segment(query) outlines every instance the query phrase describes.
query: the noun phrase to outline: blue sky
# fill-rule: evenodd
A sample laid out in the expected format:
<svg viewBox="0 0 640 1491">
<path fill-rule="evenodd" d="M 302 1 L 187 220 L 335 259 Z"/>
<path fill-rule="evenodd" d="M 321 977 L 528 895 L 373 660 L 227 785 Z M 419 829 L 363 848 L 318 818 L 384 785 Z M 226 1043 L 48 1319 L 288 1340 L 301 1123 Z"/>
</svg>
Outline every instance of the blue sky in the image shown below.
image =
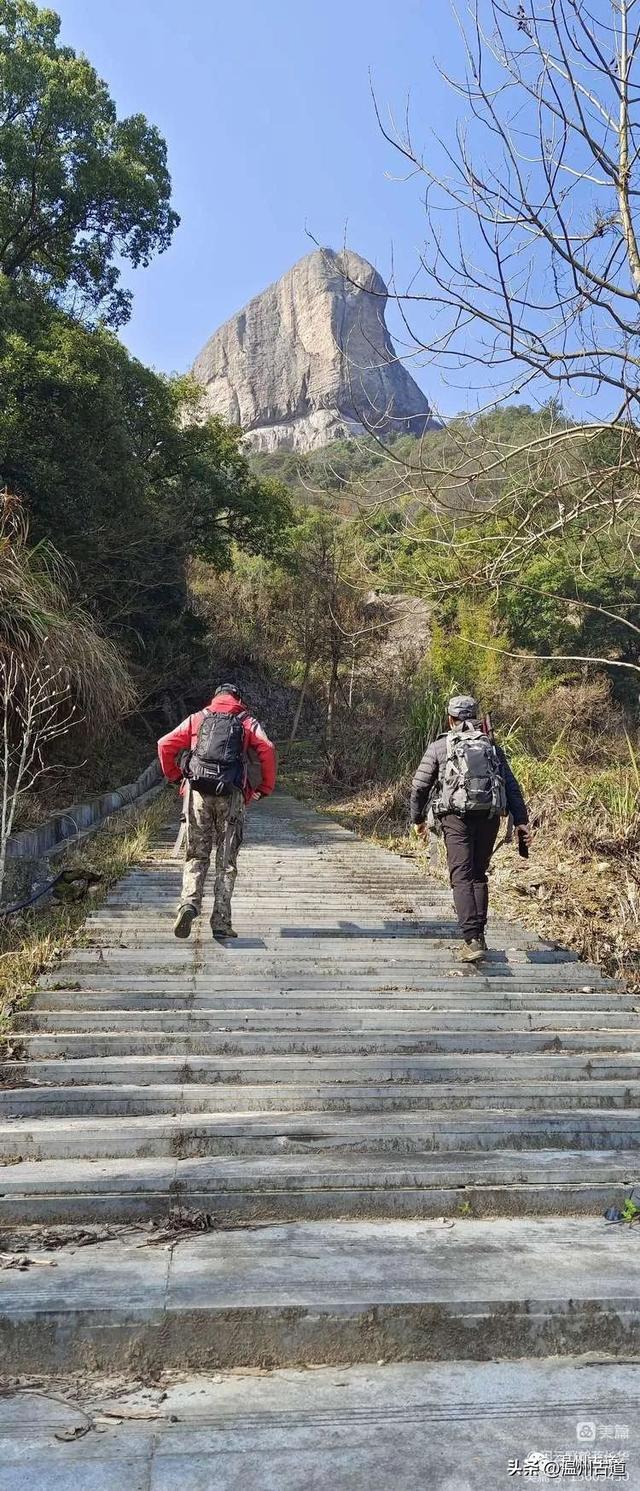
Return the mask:
<svg viewBox="0 0 640 1491">
<path fill-rule="evenodd" d="M 316 5 L 293 0 L 144 0 L 50 0 L 62 18 L 62 39 L 87 55 L 108 82 L 120 113 L 143 111 L 167 137 L 175 205 L 183 220 L 170 250 L 147 269 L 127 277 L 135 293 L 134 313 L 122 336 L 135 354 L 164 371 L 185 370 L 211 331 L 312 247 L 307 234 L 338 248 L 344 238 L 388 276 L 393 250 L 400 284 L 412 273 L 423 236 L 419 180 L 402 181 L 402 162 L 381 137 L 373 113 L 368 74 L 371 68 L 379 102 L 402 117 L 410 93 L 418 136 L 423 143 L 451 111 L 452 99 L 438 77 L 433 55 L 449 64 L 462 54 L 447 0 L 325 0 Z M 438 399 L 434 371 L 412 369 L 425 388 Z"/>
</svg>

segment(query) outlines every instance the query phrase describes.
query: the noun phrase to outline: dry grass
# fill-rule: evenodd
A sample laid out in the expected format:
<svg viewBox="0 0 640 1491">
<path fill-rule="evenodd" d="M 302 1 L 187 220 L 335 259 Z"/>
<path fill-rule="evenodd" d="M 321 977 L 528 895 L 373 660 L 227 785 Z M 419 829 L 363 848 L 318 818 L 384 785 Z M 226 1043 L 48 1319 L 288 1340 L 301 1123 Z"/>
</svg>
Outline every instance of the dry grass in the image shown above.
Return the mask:
<svg viewBox="0 0 640 1491">
<path fill-rule="evenodd" d="M 30 545 L 26 517 L 16 499 L 5 493 L 0 493 L 0 657 L 17 658 L 28 673 L 46 664 L 55 675 L 59 669 L 69 683 L 79 709 L 94 726 L 108 724 L 133 705 L 135 689 L 124 659 L 112 642 L 100 633 L 92 617 L 75 602 L 73 596 L 77 583 L 74 572 L 48 541 Z"/>
<path fill-rule="evenodd" d="M 116 815 L 105 827 L 55 864 L 56 871 L 63 868 L 101 876 L 89 900 L 59 903 L 49 900 L 46 905 L 0 920 L 0 1023 L 4 1023 L 12 1012 L 28 1003 L 39 975 L 52 967 L 79 940 L 88 905 L 95 906 L 131 866 L 144 860 L 150 849 L 153 837 L 167 819 L 167 794 L 162 794 L 148 807 Z"/>
</svg>

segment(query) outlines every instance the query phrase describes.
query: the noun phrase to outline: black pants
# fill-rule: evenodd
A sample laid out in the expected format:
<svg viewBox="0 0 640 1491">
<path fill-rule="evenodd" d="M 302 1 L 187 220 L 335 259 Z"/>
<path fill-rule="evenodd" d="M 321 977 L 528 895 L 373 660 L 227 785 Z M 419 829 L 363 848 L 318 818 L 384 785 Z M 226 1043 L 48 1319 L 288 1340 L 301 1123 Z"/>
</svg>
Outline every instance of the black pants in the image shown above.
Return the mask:
<svg viewBox="0 0 640 1491">
<path fill-rule="evenodd" d="M 479 937 L 484 932 L 488 911 L 488 893 L 487 872 L 499 827 L 499 817 L 480 814 L 461 815 L 449 813 L 441 819 L 445 840 L 450 878 L 456 911 L 462 934 L 465 939 Z"/>
</svg>

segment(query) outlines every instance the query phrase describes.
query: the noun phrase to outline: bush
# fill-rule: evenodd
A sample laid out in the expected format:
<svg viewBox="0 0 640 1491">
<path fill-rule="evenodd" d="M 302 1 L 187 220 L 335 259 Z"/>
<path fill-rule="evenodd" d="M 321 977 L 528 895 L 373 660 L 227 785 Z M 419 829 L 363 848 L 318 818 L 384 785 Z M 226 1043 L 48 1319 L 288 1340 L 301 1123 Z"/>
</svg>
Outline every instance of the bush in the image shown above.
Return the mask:
<svg viewBox="0 0 640 1491">
<path fill-rule="evenodd" d="M 429 742 L 446 729 L 448 692 L 427 673 L 423 678 L 419 676 L 414 685 L 409 702 L 408 715 L 403 731 L 400 764 L 403 769 L 414 771 L 418 764 Z"/>
<path fill-rule="evenodd" d="M 504 670 L 504 660 L 500 655 L 501 649 L 509 649 L 509 639 L 499 628 L 491 602 L 463 599 L 457 605 L 455 621 L 452 627 L 446 630 L 436 622 L 433 628 L 429 662 L 431 675 L 437 687 L 448 693 L 461 692 L 474 694 L 483 710 L 493 710 L 498 697 Z"/>
</svg>

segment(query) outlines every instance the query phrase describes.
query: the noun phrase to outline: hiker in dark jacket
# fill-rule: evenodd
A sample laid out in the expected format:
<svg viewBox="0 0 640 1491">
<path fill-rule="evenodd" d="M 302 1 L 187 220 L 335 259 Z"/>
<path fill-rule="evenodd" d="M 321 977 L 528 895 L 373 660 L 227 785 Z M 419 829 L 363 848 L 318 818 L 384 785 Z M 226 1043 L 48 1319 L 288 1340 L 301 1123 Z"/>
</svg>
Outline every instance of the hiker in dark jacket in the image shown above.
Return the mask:
<svg viewBox="0 0 640 1491">
<path fill-rule="evenodd" d="M 511 813 L 517 834 L 528 844 L 530 838 L 527 809 L 521 789 L 501 748 L 493 743 L 479 725 L 477 702 L 471 696 L 457 696 L 448 701 L 449 729 L 428 746 L 411 784 L 410 821 L 422 838 L 428 834 L 427 813 L 441 825 L 445 841 L 448 864 L 456 911 L 465 945 L 462 954 L 463 962 L 477 962 L 486 951 L 485 929 L 488 911 L 488 889 L 487 872 L 497 836 L 501 814 Z"/>
</svg>

